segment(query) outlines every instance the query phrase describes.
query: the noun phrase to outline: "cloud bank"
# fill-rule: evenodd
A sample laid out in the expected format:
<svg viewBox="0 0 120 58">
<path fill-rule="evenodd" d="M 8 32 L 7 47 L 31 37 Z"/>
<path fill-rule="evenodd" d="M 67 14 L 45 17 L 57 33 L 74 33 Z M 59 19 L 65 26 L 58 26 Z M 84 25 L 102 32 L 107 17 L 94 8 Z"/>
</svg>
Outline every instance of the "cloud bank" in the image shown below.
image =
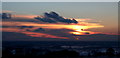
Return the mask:
<svg viewBox="0 0 120 58">
<path fill-rule="evenodd" d="M 76 19 L 66 18 L 64 17 L 59 15 L 59 14 L 55 12 L 51 12 L 49 13 L 45 12 L 44 15 L 44 16 L 28 15 L 19 15 L 19 14 L 15 16 L 17 18 L 8 19 L 4 19 L 2 22 L 2 27 L 3 25 L 2 32 L 12 32 L 19 33 L 21 34 L 17 34 L 21 36 L 23 34 L 24 34 L 23 37 L 28 38 L 32 37 L 31 38 L 36 40 L 35 38 L 39 39 L 39 40 L 43 39 L 47 40 L 49 37 L 50 41 L 52 39 L 56 39 L 56 40 L 60 39 L 73 40 L 83 40 L 87 41 L 88 39 L 88 41 L 99 40 L 104 40 L 106 38 L 107 38 L 106 41 L 110 39 L 109 38 L 114 40 L 113 38 L 116 38 L 116 36 L 115 34 L 112 38 L 111 36 L 112 35 L 102 35 L 98 36 L 99 34 L 103 34 L 105 33 L 98 32 L 94 30 L 90 31 L 89 29 L 97 28 L 101 28 L 105 26 L 99 24 L 99 22 L 86 22 L 89 20 L 94 20 L 92 19 L 78 19 L 74 18 Z M 98 38 L 99 36 L 99 39 L 94 39 L 97 38 Z M 28 36 L 30 37 L 25 37 Z M 103 39 L 101 39 L 102 37 Z M 96 34 L 98 35 L 95 35 Z"/>
<path fill-rule="evenodd" d="M 77 24 L 78 22 L 74 19 L 67 19 L 61 16 L 55 12 L 46 13 L 48 12 L 44 13 L 44 16 L 42 17 L 39 16 L 34 18 L 43 22 L 55 23 L 60 22 L 65 23 L 69 23 L 67 24 L 73 23 Z"/>
</svg>

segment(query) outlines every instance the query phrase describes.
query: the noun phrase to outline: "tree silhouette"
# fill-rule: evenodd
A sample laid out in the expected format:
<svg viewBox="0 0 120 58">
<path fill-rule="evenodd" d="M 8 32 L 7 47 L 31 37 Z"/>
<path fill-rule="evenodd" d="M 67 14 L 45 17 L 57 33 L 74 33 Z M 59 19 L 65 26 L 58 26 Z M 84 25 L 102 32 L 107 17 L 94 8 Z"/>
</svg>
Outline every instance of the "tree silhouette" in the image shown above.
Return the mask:
<svg viewBox="0 0 120 58">
<path fill-rule="evenodd" d="M 110 56 L 114 56 L 115 50 L 112 48 L 108 48 L 106 52 L 106 55 Z"/>
</svg>

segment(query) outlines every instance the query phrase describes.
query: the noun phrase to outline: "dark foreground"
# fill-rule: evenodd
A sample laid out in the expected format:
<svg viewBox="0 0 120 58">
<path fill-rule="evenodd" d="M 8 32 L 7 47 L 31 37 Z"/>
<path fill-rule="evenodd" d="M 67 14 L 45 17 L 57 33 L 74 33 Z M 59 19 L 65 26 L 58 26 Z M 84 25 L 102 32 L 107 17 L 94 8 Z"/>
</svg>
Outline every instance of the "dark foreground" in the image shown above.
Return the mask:
<svg viewBox="0 0 120 58">
<path fill-rule="evenodd" d="M 120 50 L 118 46 L 118 43 L 116 42 L 79 42 L 81 41 L 77 42 L 56 42 L 52 41 L 54 42 L 3 42 L 2 54 L 2 58 L 120 58 Z"/>
</svg>

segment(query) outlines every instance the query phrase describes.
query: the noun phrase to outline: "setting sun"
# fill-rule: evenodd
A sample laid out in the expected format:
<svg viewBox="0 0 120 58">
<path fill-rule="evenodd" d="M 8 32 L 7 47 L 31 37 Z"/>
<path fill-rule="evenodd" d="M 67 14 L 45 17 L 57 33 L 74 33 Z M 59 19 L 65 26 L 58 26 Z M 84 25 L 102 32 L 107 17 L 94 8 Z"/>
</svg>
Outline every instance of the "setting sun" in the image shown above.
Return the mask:
<svg viewBox="0 0 120 58">
<path fill-rule="evenodd" d="M 82 35 L 82 33 L 78 32 L 69 32 L 75 35 Z"/>
</svg>

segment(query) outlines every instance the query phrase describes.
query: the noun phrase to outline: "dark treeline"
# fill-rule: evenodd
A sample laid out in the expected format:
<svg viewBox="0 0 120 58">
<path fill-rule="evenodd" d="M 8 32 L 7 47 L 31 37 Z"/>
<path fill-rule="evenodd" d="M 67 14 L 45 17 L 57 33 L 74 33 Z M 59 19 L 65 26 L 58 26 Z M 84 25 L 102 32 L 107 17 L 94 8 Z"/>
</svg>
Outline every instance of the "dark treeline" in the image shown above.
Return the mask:
<svg viewBox="0 0 120 58">
<path fill-rule="evenodd" d="M 76 51 L 72 50 L 67 50 L 67 49 L 56 51 L 52 51 L 44 49 L 37 49 L 33 48 L 29 49 L 21 48 L 4 48 L 2 52 L 2 58 L 84 58 L 89 57 L 94 58 L 99 57 L 97 58 L 101 57 L 100 58 L 102 57 L 107 58 L 111 58 L 109 57 L 114 58 L 119 58 L 120 56 L 120 51 L 119 53 L 115 53 L 115 51 L 113 48 L 109 48 L 105 51 L 107 52 L 102 53 L 104 52 L 99 52 L 96 50 L 92 50 L 91 53 L 90 53 L 87 55 L 80 55 L 80 53 Z"/>
</svg>

